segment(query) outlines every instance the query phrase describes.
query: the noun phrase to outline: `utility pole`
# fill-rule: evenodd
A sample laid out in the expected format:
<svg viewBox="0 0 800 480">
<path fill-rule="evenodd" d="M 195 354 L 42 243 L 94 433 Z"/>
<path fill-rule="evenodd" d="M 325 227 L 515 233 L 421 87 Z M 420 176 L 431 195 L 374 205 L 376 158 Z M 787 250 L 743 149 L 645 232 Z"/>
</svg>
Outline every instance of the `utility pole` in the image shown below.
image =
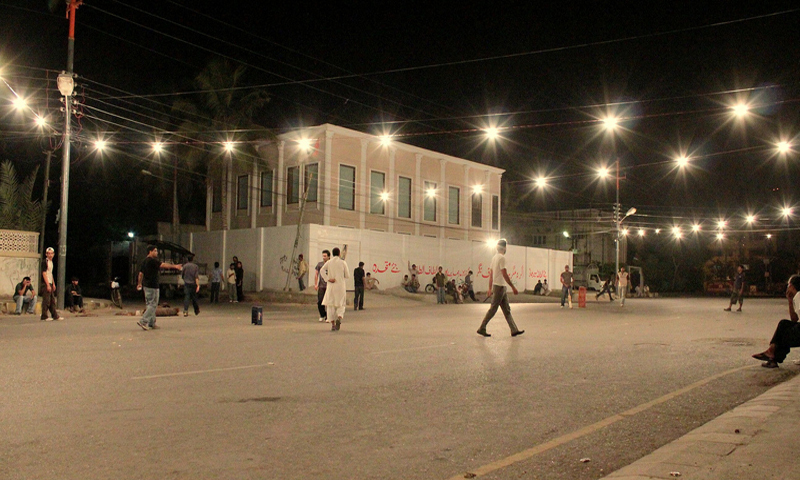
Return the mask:
<svg viewBox="0 0 800 480">
<path fill-rule="evenodd" d="M 44 152 L 47 155 L 45 167 L 43 191 L 43 205 L 45 205 L 45 209 L 41 224 L 39 244 L 39 254 L 44 255 L 44 240 L 46 227 L 48 194 L 49 187 L 50 169 L 51 159 L 54 152 L 52 149 Z"/>
<path fill-rule="evenodd" d="M 66 277 L 67 231 L 68 203 L 69 176 L 71 137 L 72 96 L 74 91 L 74 77 L 73 73 L 74 53 L 75 19 L 77 8 L 82 4 L 82 0 L 67 0 L 67 17 L 69 21 L 67 70 L 58 76 L 58 86 L 60 93 L 64 96 L 65 112 L 65 124 L 63 144 L 61 199 L 59 222 L 58 276 L 57 289 L 57 308 L 64 309 L 64 304 Z"/>
</svg>

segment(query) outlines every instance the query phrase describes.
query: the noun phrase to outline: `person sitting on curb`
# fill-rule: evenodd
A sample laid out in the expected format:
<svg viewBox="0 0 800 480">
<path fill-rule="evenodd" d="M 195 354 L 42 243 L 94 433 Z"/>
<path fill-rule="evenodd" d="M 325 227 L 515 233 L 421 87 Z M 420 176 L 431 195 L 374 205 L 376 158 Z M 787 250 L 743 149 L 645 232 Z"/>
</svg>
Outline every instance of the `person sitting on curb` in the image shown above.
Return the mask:
<svg viewBox="0 0 800 480">
<path fill-rule="evenodd" d="M 22 281 L 23 282 L 18 283 L 15 288 L 13 298 L 16 303 L 15 315 L 21 315 L 23 308 L 26 302 L 29 306 L 26 313 L 34 314 L 37 301 L 36 293 L 32 286 L 30 277 L 25 276 Z"/>
<path fill-rule="evenodd" d="M 778 368 L 778 364 L 782 363 L 792 348 L 800 346 L 800 323 L 798 323 L 798 311 L 800 311 L 800 275 L 795 274 L 791 276 L 788 282 L 786 293 L 786 297 L 789 304 L 789 313 L 790 319 L 784 319 L 779 322 L 772 338 L 768 349 L 764 352 L 752 355 L 753 358 L 763 361 L 762 367 L 769 368 Z"/>
<path fill-rule="evenodd" d="M 65 299 L 65 306 L 73 313 L 77 312 L 81 313 L 85 312 L 83 304 L 83 300 L 78 278 L 76 277 L 72 277 L 71 284 L 67 287 Z"/>
<path fill-rule="evenodd" d="M 416 274 L 412 274 L 411 279 L 410 277 L 409 283 L 406 289 L 409 293 L 418 293 L 420 286 L 419 280 L 417 278 Z"/>
<path fill-rule="evenodd" d="M 378 290 L 377 284 L 379 286 L 380 282 L 378 279 L 371 277 L 371 273 L 366 273 L 366 277 L 364 280 L 364 288 L 367 290 Z"/>
</svg>

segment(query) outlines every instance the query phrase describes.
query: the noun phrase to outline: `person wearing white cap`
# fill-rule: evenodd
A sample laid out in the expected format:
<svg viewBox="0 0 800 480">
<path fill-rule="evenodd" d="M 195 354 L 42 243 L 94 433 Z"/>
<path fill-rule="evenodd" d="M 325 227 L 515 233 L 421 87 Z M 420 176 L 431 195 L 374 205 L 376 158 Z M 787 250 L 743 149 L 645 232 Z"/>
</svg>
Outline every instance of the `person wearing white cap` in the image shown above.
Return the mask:
<svg viewBox="0 0 800 480">
<path fill-rule="evenodd" d="M 499 306 L 503 313 L 511 331 L 511 336 L 515 337 L 524 333 L 524 330 L 519 330 L 511 314 L 510 307 L 507 295 L 507 287 L 510 287 L 515 295 L 518 295 L 518 290 L 513 284 L 507 272 L 505 262 L 505 255 L 508 242 L 504 239 L 500 239 L 497 243 L 497 253 L 492 259 L 489 274 L 489 288 L 488 295 L 492 296 L 492 301 L 490 309 L 486 314 L 481 325 L 477 331 L 478 334 L 487 337 L 492 336 L 485 330 L 488 324 L 495 314 Z"/>
</svg>

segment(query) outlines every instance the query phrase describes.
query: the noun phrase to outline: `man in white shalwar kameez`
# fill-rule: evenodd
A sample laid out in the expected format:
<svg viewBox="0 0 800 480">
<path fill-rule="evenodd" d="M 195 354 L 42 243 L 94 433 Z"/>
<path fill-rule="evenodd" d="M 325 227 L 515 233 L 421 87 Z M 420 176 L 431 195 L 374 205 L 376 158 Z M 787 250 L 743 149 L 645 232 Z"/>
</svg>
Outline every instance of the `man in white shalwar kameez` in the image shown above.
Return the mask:
<svg viewBox="0 0 800 480">
<path fill-rule="evenodd" d="M 349 269 L 347 263 L 340 258 L 340 249 L 335 247 L 332 251 L 332 258 L 326 262 L 320 270 L 320 274 L 327 283 L 327 289 L 322 302 L 327 308 L 332 331 L 338 331 L 342 321 L 346 306 L 346 296 L 347 296 L 345 279 L 349 278 Z M 332 319 L 331 312 L 335 312 Z"/>
</svg>

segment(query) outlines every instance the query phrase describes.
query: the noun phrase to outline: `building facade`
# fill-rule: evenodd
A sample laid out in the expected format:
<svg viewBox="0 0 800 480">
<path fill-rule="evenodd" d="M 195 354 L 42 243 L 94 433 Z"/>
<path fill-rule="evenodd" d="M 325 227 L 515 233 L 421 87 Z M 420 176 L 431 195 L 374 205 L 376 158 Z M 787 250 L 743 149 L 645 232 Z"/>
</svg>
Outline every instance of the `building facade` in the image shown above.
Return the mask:
<svg viewBox="0 0 800 480">
<path fill-rule="evenodd" d="M 500 205 L 502 169 L 394 141 L 388 142 L 376 136 L 329 124 L 325 124 L 279 135 L 278 140 L 258 145 L 259 160 L 231 160 L 219 174 L 210 176 L 206 227 L 207 231 L 307 224 L 314 224 L 436 238 L 483 241 L 498 237 L 501 229 Z M 222 203 L 223 189 L 228 201 Z"/>
</svg>

